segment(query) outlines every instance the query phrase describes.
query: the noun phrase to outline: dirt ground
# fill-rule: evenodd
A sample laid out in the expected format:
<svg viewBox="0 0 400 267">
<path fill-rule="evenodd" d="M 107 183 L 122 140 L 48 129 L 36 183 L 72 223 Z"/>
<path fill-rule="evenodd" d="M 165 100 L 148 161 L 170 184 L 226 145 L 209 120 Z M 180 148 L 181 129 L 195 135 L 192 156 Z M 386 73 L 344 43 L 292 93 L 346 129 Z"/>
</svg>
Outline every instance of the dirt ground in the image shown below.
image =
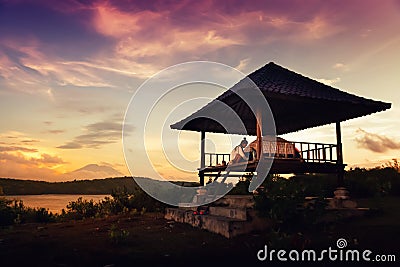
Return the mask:
<svg viewBox="0 0 400 267">
<path fill-rule="evenodd" d="M 259 234 L 255 234 L 230 240 L 218 235 L 194 228 L 188 225 L 169 221 L 162 218 L 162 214 L 146 214 L 142 216 L 130 216 L 124 215 L 98 219 L 87 219 L 83 221 L 74 221 L 59 223 L 18 225 L 2 231 L 0 237 L 0 254 L 1 258 L 0 266 L 150 266 L 161 265 L 159 266 L 195 265 L 206 262 L 214 261 L 218 262 L 233 261 L 254 261 L 256 253 L 264 244 L 256 245 L 261 239 Z M 110 231 L 113 227 L 120 231 L 124 230 L 129 232 L 128 236 L 118 239 L 118 243 L 110 238 Z"/>
<path fill-rule="evenodd" d="M 281 262 L 260 262 L 257 258 L 257 252 L 276 237 L 272 237 L 270 232 L 249 234 L 230 239 L 202 230 L 196 229 L 188 225 L 165 220 L 162 214 L 149 213 L 139 216 L 120 215 L 103 218 L 43 224 L 27 224 L 17 225 L 10 228 L 0 229 L 0 266 L 152 266 L 239 266 L 283 266 Z M 351 246 L 361 249 L 366 247 L 376 253 L 395 254 L 399 262 L 398 241 L 400 237 L 400 222 L 398 208 L 399 198 L 389 199 L 390 205 L 386 205 L 386 210 L 376 215 L 348 220 L 342 222 L 329 229 L 316 229 L 312 232 L 305 233 L 300 237 L 307 240 L 307 246 L 313 248 L 321 248 L 336 247 L 337 238 L 346 238 Z M 287 249 L 300 249 L 303 243 L 298 240 L 292 240 Z M 123 236 L 112 239 L 110 232 L 121 233 L 125 231 Z M 384 262 L 383 266 L 390 264 Z"/>
</svg>

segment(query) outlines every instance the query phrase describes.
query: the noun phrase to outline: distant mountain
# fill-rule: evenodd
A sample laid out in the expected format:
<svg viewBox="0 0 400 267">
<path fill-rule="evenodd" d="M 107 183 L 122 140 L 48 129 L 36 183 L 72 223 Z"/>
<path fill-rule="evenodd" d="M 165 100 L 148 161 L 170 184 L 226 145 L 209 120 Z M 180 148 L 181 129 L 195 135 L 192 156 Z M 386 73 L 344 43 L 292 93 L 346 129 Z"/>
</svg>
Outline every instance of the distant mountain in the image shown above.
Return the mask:
<svg viewBox="0 0 400 267">
<path fill-rule="evenodd" d="M 90 179 L 97 178 L 97 179 L 101 178 L 116 177 L 120 177 L 124 176 L 123 174 L 110 166 L 101 165 L 95 164 L 88 164 L 88 165 L 68 173 L 66 173 L 62 176 L 72 179 Z"/>
</svg>

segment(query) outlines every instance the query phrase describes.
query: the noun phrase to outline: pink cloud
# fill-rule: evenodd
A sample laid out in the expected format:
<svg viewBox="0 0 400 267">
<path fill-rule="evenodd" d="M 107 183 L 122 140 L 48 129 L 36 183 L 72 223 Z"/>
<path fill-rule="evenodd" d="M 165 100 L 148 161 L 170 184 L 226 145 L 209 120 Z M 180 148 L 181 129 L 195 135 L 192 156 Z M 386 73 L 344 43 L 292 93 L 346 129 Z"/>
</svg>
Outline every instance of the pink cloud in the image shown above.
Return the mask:
<svg viewBox="0 0 400 267">
<path fill-rule="evenodd" d="M 177 2 L 155 1 L 134 2 L 128 1 L 88 1 L 84 3 L 78 1 L 70 0 L 59 5 L 52 1 L 41 1 L 40 4 L 65 14 L 71 14 L 71 19 L 77 19 L 76 14 L 84 11 L 86 20 L 82 24 L 89 29 L 113 40 L 105 49 L 97 47 L 88 56 L 81 60 L 66 59 L 60 54 L 56 56 L 45 53 L 50 47 L 34 36 L 13 42 L 7 45 L 23 55 L 19 62 L 26 68 L 22 68 L 5 55 L 0 55 L 0 70 L 5 79 L 16 88 L 23 88 L 29 92 L 37 89 L 39 84 L 43 94 L 53 98 L 52 85 L 62 86 L 69 85 L 87 87 L 115 87 L 116 80 L 104 79 L 103 73 L 133 77 L 147 78 L 164 67 L 184 61 L 209 58 L 229 64 L 237 65 L 245 58 L 253 58 L 252 47 L 284 44 L 289 45 L 314 44 L 339 35 L 361 36 L 375 27 L 380 20 L 385 20 L 385 14 L 395 6 L 394 2 L 386 1 L 377 6 L 375 1 L 352 1 L 342 5 L 328 1 L 283 1 L 250 1 L 181 1 Z M 219 58 L 221 49 L 235 49 L 235 53 L 230 53 L 230 58 Z M 355 20 L 354 13 L 359 14 Z"/>
<path fill-rule="evenodd" d="M 235 46 L 250 46 L 260 44 L 267 44 L 278 41 L 291 43 L 315 41 L 333 36 L 346 30 L 348 26 L 345 22 L 340 21 L 342 13 L 333 13 L 332 9 L 338 9 L 324 1 L 311 3 L 305 6 L 303 1 L 297 1 L 266 4 L 258 1 L 249 3 L 240 1 L 232 1 L 228 4 L 221 1 L 188 1 L 177 3 L 168 3 L 168 9 L 162 1 L 153 2 L 144 7 L 128 8 L 122 3 L 116 2 L 112 3 L 107 1 L 94 4 L 93 28 L 103 35 L 112 37 L 117 41 L 113 56 L 115 65 L 123 66 L 122 59 L 129 59 L 134 62 L 143 61 L 143 58 L 164 58 L 164 60 L 156 60 L 157 64 L 164 62 L 166 58 L 177 58 L 192 55 L 202 55 L 214 52 L 219 49 Z"/>
</svg>

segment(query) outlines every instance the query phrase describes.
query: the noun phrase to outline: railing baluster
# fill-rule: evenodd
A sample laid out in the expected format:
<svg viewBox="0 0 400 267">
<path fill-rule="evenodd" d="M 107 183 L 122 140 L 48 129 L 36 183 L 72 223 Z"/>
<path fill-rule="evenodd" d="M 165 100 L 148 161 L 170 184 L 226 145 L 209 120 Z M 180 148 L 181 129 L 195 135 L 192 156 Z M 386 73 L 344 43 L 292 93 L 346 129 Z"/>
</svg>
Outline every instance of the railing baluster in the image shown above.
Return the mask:
<svg viewBox="0 0 400 267">
<path fill-rule="evenodd" d="M 302 158 L 304 158 L 303 147 L 303 143 L 300 143 L 300 153 Z"/>
<path fill-rule="evenodd" d="M 318 155 L 317 154 L 318 150 L 316 149 L 318 149 L 318 145 L 316 144 L 314 144 L 313 154 L 314 156 L 314 161 L 318 161 Z"/>
<path fill-rule="evenodd" d="M 313 147 L 312 152 L 313 162 L 315 162 L 316 158 L 316 152 L 315 154 L 316 150 L 315 149 L 316 145 L 314 143 L 313 145 L 314 149 Z"/>
</svg>

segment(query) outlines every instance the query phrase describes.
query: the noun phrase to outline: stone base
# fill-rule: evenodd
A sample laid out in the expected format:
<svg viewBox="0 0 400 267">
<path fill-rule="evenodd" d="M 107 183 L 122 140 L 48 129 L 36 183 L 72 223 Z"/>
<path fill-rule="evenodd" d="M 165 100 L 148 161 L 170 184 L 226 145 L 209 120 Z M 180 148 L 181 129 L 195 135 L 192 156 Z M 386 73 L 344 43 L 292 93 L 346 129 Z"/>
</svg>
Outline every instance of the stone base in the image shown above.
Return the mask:
<svg viewBox="0 0 400 267">
<path fill-rule="evenodd" d="M 214 202 L 209 208 L 209 214 L 205 215 L 200 215 L 194 214 L 193 210 L 186 208 L 166 208 L 165 218 L 169 220 L 173 220 L 177 222 L 186 223 L 198 228 L 222 235 L 223 236 L 229 238 L 254 231 L 262 231 L 267 229 L 271 226 L 271 222 L 267 219 L 258 217 L 255 210 L 253 209 L 254 203 L 253 197 L 251 196 L 228 195 Z"/>
<path fill-rule="evenodd" d="M 358 205 L 357 206 L 357 202 L 354 201 L 349 199 L 341 199 L 331 198 L 327 198 L 328 202 L 328 209 L 356 209 Z"/>
<path fill-rule="evenodd" d="M 329 203 L 328 208 L 335 209 L 355 209 L 357 208 L 357 204 L 354 200 L 350 200 L 350 195 L 348 190 L 344 187 L 338 187 L 334 192 L 334 196 L 333 198 L 329 198 Z"/>
<path fill-rule="evenodd" d="M 337 199 L 341 199 L 343 200 L 348 199 L 350 198 L 349 193 L 349 191 L 344 187 L 338 187 L 334 192 L 334 198 Z"/>
</svg>

